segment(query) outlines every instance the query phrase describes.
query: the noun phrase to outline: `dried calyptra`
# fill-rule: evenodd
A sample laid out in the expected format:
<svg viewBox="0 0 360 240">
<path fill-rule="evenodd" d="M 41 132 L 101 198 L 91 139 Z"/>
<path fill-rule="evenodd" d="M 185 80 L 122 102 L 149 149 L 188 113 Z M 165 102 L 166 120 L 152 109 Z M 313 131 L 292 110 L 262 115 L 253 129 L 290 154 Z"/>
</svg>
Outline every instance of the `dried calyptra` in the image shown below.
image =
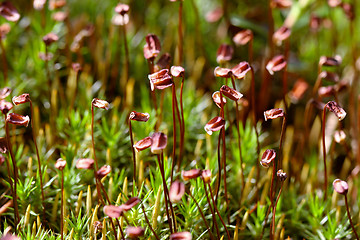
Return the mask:
<svg viewBox="0 0 360 240">
<path fill-rule="evenodd" d="M 124 15 L 128 13 L 130 8 L 129 5 L 120 3 L 115 7 L 115 12 L 121 15 Z"/>
<path fill-rule="evenodd" d="M 96 98 L 95 97 L 92 101 L 92 105 L 98 108 L 101 108 L 107 110 L 109 109 L 109 103 L 107 101 Z"/>
<path fill-rule="evenodd" d="M 140 202 L 140 199 L 137 197 L 131 197 L 128 201 L 120 206 L 120 208 L 124 211 L 128 211 L 135 206 Z"/>
<path fill-rule="evenodd" d="M 99 179 L 101 179 L 108 175 L 111 171 L 111 166 L 109 165 L 105 165 L 103 166 L 98 170 L 96 174 Z"/>
<path fill-rule="evenodd" d="M 0 4 L 0 15 L 4 17 L 5 19 L 9 21 L 14 22 L 18 21 L 20 19 L 20 15 L 17 10 L 11 2 L 5 1 Z"/>
<path fill-rule="evenodd" d="M 14 96 L 12 99 L 12 102 L 16 105 L 23 104 L 29 102 L 31 102 L 30 95 L 27 93 L 25 93 L 18 96 Z"/>
<path fill-rule="evenodd" d="M 234 50 L 231 45 L 225 44 L 221 44 L 217 51 L 217 57 L 216 61 L 221 64 L 222 63 L 229 61 L 233 58 L 232 57 Z"/>
<path fill-rule="evenodd" d="M 6 122 L 16 125 L 23 126 L 27 127 L 30 121 L 30 120 L 29 116 L 23 116 L 15 113 L 11 113 L 7 115 Z"/>
<path fill-rule="evenodd" d="M 175 203 L 180 201 L 185 192 L 185 186 L 183 182 L 175 181 L 171 184 L 169 191 L 169 198 L 172 203 Z"/>
<path fill-rule="evenodd" d="M 78 159 L 76 164 L 76 168 L 81 169 L 92 169 L 94 164 L 94 160 L 89 158 L 80 158 L 82 159 Z"/>
<path fill-rule="evenodd" d="M 234 89 L 227 86 L 228 85 L 224 85 L 220 88 L 220 92 L 225 96 L 229 98 L 234 101 L 238 102 L 238 104 L 240 100 L 243 96 L 244 95 Z"/>
<path fill-rule="evenodd" d="M 210 183 L 211 181 L 211 170 L 209 169 L 205 169 L 207 170 L 203 170 L 201 174 L 201 176 L 205 183 Z"/>
<path fill-rule="evenodd" d="M 0 89 L 0 99 L 3 99 L 10 95 L 11 91 L 11 89 L 7 87 L 3 87 L 5 88 Z"/>
<path fill-rule="evenodd" d="M 285 114 L 283 109 L 279 108 L 274 108 L 276 109 L 271 109 L 264 112 L 264 118 L 266 122 L 269 119 L 275 119 L 280 117 L 284 117 Z"/>
<path fill-rule="evenodd" d="M 221 117 L 217 116 L 212 119 L 205 125 L 204 130 L 211 136 L 214 131 L 217 131 L 224 127 L 225 125 L 225 120 Z"/>
<path fill-rule="evenodd" d="M 170 70 L 171 75 L 175 77 L 180 77 L 184 76 L 185 71 L 183 67 L 179 66 L 172 66 Z"/>
<path fill-rule="evenodd" d="M 289 38 L 291 34 L 291 30 L 287 27 L 285 26 L 281 26 L 273 35 L 273 39 L 276 44 L 279 45 L 285 40 Z"/>
<path fill-rule="evenodd" d="M 217 91 L 212 94 L 212 98 L 214 102 L 219 108 L 223 107 L 226 103 L 226 98 L 220 94 L 220 91 Z M 221 102 L 220 95 L 222 96 L 222 100 Z"/>
<path fill-rule="evenodd" d="M 335 57 L 331 57 L 321 56 L 319 61 L 319 65 L 322 66 L 338 66 L 342 63 L 342 59 L 341 56 L 337 55 Z"/>
<path fill-rule="evenodd" d="M 245 29 L 240 31 L 232 38 L 233 42 L 237 45 L 245 45 L 253 39 L 253 34 L 251 30 L 249 29 Z"/>
<path fill-rule="evenodd" d="M 328 110 L 332 112 L 338 117 L 339 121 L 343 120 L 345 118 L 346 114 L 345 110 L 338 105 L 335 101 L 330 101 L 325 105 L 328 109 Z"/>
<path fill-rule="evenodd" d="M 46 46 L 50 46 L 53 43 L 59 40 L 59 38 L 56 34 L 52 33 L 49 33 L 43 37 L 43 42 L 44 42 Z"/>
<path fill-rule="evenodd" d="M 136 121 L 147 122 L 149 119 L 150 115 L 147 113 L 142 113 L 134 111 L 132 111 L 129 116 L 129 119 L 132 120 Z"/>
<path fill-rule="evenodd" d="M 111 218 L 116 218 L 120 217 L 123 213 L 123 209 L 121 207 L 112 205 L 107 205 L 105 206 L 104 206 L 103 210 L 105 214 Z"/>
<path fill-rule="evenodd" d="M 152 139 L 151 137 L 147 137 L 143 139 L 138 141 L 137 143 L 133 145 L 133 146 L 137 152 L 144 150 L 148 148 L 152 145 Z"/>
<path fill-rule="evenodd" d="M 275 159 L 276 155 L 276 154 L 275 150 L 271 149 L 267 149 L 263 154 L 260 163 L 263 167 L 268 168 L 271 162 Z"/>
<path fill-rule="evenodd" d="M 181 174 L 184 181 L 188 181 L 188 180 L 197 178 L 197 177 L 201 176 L 202 172 L 202 170 L 198 169 L 193 169 L 186 171 L 182 171 Z"/>
<path fill-rule="evenodd" d="M 167 144 L 167 137 L 164 133 L 160 132 L 155 132 L 151 137 L 152 141 L 151 148 L 151 152 L 154 154 L 158 154 L 162 153 L 163 149 L 165 149 L 165 148 Z"/>
<path fill-rule="evenodd" d="M 281 169 L 280 168 L 277 172 L 277 177 L 278 177 L 281 182 L 282 180 L 282 182 L 286 180 L 287 176 L 287 174 Z"/>
<path fill-rule="evenodd" d="M 145 229 L 141 227 L 129 226 L 128 226 L 125 231 L 126 231 L 127 236 L 130 238 L 134 238 L 136 239 L 144 235 L 145 231 Z"/>
<path fill-rule="evenodd" d="M 13 104 L 4 100 L 0 100 L 0 110 L 3 114 L 7 114 L 13 107 Z"/>
<path fill-rule="evenodd" d="M 169 71 L 168 69 L 165 69 L 161 70 L 152 74 L 149 74 L 148 77 L 150 81 L 151 90 L 154 91 L 155 87 L 157 89 L 164 89 L 173 85 L 172 77 L 169 75 Z"/>
<path fill-rule="evenodd" d="M 245 77 L 246 73 L 250 71 L 251 69 L 251 68 L 248 62 L 242 61 L 231 69 L 233 75 L 238 79 L 243 79 Z"/>
<path fill-rule="evenodd" d="M 230 78 L 232 76 L 232 72 L 231 69 L 227 68 L 216 67 L 214 71 L 214 75 L 217 77 Z"/>
<path fill-rule="evenodd" d="M 346 181 L 343 181 L 339 179 L 335 179 L 333 183 L 334 190 L 338 193 L 344 195 L 346 195 L 348 191 L 348 185 Z"/>
<path fill-rule="evenodd" d="M 287 64 L 287 63 L 284 56 L 282 55 L 278 55 L 274 57 L 267 63 L 266 68 L 271 75 L 275 74 L 273 73 L 275 72 L 282 71 L 280 70 L 284 69 Z"/>
<path fill-rule="evenodd" d="M 192 238 L 191 233 L 189 232 L 176 232 L 178 233 L 174 233 L 170 235 L 170 240 L 191 240 Z"/>
<path fill-rule="evenodd" d="M 149 60 L 154 60 L 160 52 L 161 51 L 161 47 L 160 42 L 157 36 L 153 34 L 148 34 L 146 37 L 146 43 L 143 49 L 144 55 L 145 58 Z"/>
<path fill-rule="evenodd" d="M 66 160 L 65 160 L 61 158 L 57 159 L 57 160 L 55 164 L 55 168 L 56 168 L 61 171 L 65 168 L 66 164 Z"/>
</svg>

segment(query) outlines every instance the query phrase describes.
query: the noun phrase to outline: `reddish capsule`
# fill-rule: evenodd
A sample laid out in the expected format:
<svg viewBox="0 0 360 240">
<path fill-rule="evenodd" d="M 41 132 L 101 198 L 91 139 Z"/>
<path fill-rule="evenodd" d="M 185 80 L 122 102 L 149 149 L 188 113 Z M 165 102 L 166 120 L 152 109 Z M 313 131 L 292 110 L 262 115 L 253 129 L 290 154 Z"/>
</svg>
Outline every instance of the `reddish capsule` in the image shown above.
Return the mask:
<svg viewBox="0 0 360 240">
<path fill-rule="evenodd" d="M 7 115 L 6 122 L 16 125 L 23 126 L 27 127 L 30 121 L 30 120 L 29 116 L 23 116 L 15 113 L 11 113 Z"/>
<path fill-rule="evenodd" d="M 275 159 L 276 155 L 276 154 L 275 150 L 271 149 L 267 149 L 263 154 L 260 163 L 263 167 L 268 168 L 271 162 Z"/>
<path fill-rule="evenodd" d="M 204 128 L 206 132 L 210 135 L 215 131 L 217 131 L 224 127 L 225 125 L 225 121 L 222 117 L 216 116 L 207 123 Z"/>
<path fill-rule="evenodd" d="M 61 171 L 65 168 L 66 164 L 66 160 L 65 160 L 61 158 L 60 158 L 56 161 L 55 165 L 55 169 L 56 168 Z"/>
<path fill-rule="evenodd" d="M 169 197 L 171 202 L 174 203 L 179 202 L 182 198 L 185 192 L 185 186 L 183 182 L 175 181 L 171 184 L 169 191 Z"/>
<path fill-rule="evenodd" d="M 279 108 L 275 108 L 277 109 L 271 109 L 264 112 L 264 117 L 266 122 L 269 119 L 275 119 L 280 117 L 284 117 L 285 114 L 283 109 Z"/>
</svg>

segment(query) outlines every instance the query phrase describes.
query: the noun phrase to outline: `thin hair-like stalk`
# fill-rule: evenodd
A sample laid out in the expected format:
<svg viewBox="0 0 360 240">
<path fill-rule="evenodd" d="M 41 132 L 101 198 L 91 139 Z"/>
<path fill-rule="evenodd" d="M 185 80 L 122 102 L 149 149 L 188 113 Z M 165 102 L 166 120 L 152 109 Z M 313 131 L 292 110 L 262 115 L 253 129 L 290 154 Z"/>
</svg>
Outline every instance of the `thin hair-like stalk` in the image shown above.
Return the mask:
<svg viewBox="0 0 360 240">
<path fill-rule="evenodd" d="M 326 151 L 325 136 L 325 132 L 326 114 L 326 108 L 327 104 L 326 104 L 323 109 L 322 129 L 322 149 L 323 153 L 324 171 L 324 199 L 328 198 L 327 197 L 327 192 L 328 180 L 327 175 L 326 158 Z"/>
<path fill-rule="evenodd" d="M 347 195 L 345 193 L 345 201 L 346 209 L 350 224 L 355 235 L 357 240 L 359 240 L 359 237 L 353 224 L 350 213 L 348 203 Z"/>
<path fill-rule="evenodd" d="M 230 236 L 229 232 L 225 224 L 225 223 L 222 218 L 219 212 L 214 199 L 210 186 L 209 182 L 208 184 L 210 191 L 210 193 L 214 208 L 217 214 L 225 229 L 227 236 L 229 240 L 231 239 Z"/>
<path fill-rule="evenodd" d="M 238 138 L 238 144 L 240 163 L 241 175 L 242 185 L 242 189 L 244 189 L 245 185 L 244 171 L 243 166 L 243 160 L 241 144 L 240 126 L 239 115 L 239 105 L 237 101 L 235 101 L 236 107 L 236 126 Z M 236 91 L 236 88 L 235 81 L 233 76 L 231 76 L 231 79 L 233 87 Z M 241 197 L 240 198 L 241 200 Z"/>
<path fill-rule="evenodd" d="M 143 205 L 143 204 L 142 200 L 140 204 L 145 218 L 145 220 L 148 226 L 154 235 L 157 240 L 160 240 L 158 236 L 152 227 L 149 221 L 145 212 L 145 209 Z"/>
<path fill-rule="evenodd" d="M 10 139 L 10 135 L 9 130 L 8 121 L 5 122 L 5 127 L 7 143 L 10 154 L 12 160 L 13 168 L 14 179 L 13 183 L 14 185 L 12 194 L 13 196 L 14 207 L 15 233 L 17 234 L 18 229 L 17 229 L 19 222 L 20 218 L 18 209 L 17 192 L 18 171 L 18 170 L 14 154 L 12 150 L 12 147 Z"/>
<path fill-rule="evenodd" d="M 173 127 L 173 144 L 172 157 L 172 161 L 171 178 L 171 183 L 173 180 L 173 172 L 175 167 L 176 161 L 175 162 L 176 148 L 176 130 L 177 132 L 176 125 L 176 116 L 175 111 L 176 113 L 175 103 L 177 106 L 175 99 L 176 101 L 176 91 L 175 84 L 173 81 L 172 88 L 172 109 Z M 181 122 L 180 123 L 181 125 Z"/>
<path fill-rule="evenodd" d="M 170 217 L 168 203 L 168 189 L 166 183 L 164 171 L 162 162 L 159 154 L 157 154 L 157 159 L 159 166 L 162 178 L 163 185 L 164 189 L 164 197 L 166 213 L 170 230 L 171 233 L 173 233 L 173 230 L 172 221 Z"/>
<path fill-rule="evenodd" d="M 61 240 L 65 239 L 64 238 L 64 173 L 62 169 L 61 174 Z"/>
<path fill-rule="evenodd" d="M 205 193 L 210 210 L 212 214 L 213 226 L 215 226 L 217 233 L 218 238 L 220 235 L 218 225 L 216 219 L 215 213 L 213 208 L 211 206 L 211 202 L 209 198 L 209 194 L 208 193 L 206 184 L 204 178 L 203 181 Z M 209 191 L 211 191 L 211 187 L 209 184 Z"/>
<path fill-rule="evenodd" d="M 178 169 L 180 169 L 181 164 L 182 160 L 182 156 L 184 151 L 184 147 L 185 131 L 184 111 L 183 108 L 183 94 L 184 78 L 186 77 L 182 76 L 182 78 L 180 90 L 180 103 L 181 117 L 181 121 L 179 118 L 180 126 L 180 140 L 179 147 L 180 149 L 178 163 Z M 176 98 L 175 97 L 177 109 L 178 114 L 179 116 L 179 112 Z"/>
<path fill-rule="evenodd" d="M 30 99 L 29 104 L 30 102 L 30 107 L 32 120 L 31 125 L 32 131 L 33 141 L 35 145 L 36 152 L 38 163 L 38 167 L 40 180 L 40 184 L 42 201 L 43 212 L 43 216 L 45 219 L 45 199 L 43 185 L 43 180 L 41 166 L 42 168 L 40 156 L 36 139 L 36 134 L 35 129 L 33 124 L 34 120 L 34 112 L 32 102 Z"/>
<path fill-rule="evenodd" d="M 207 224 L 207 222 L 203 212 L 200 207 L 198 203 L 191 193 L 191 189 L 189 192 L 189 196 L 192 198 L 196 205 L 199 211 L 204 222 L 209 234 L 210 238 L 210 239 L 214 239 L 213 233 L 212 235 L 208 222 Z"/>
<path fill-rule="evenodd" d="M 273 211 L 272 224 L 272 231 L 271 235 L 274 239 L 275 235 L 275 220 L 277 203 L 278 203 L 283 187 L 284 183 L 282 180 L 281 185 L 277 198 L 273 207 Z"/>
<path fill-rule="evenodd" d="M 129 128 L 129 132 L 131 143 L 132 154 L 133 162 L 133 184 L 135 190 L 136 180 L 136 155 L 134 147 L 134 143 L 133 136 L 131 120 L 129 117 L 128 122 Z"/>
<path fill-rule="evenodd" d="M 97 174 L 98 168 L 98 164 L 96 156 L 95 146 L 94 133 L 94 106 L 95 105 L 91 104 L 91 135 L 92 141 L 93 155 L 95 164 L 93 168 L 94 172 L 94 174 L 98 198 L 99 202 L 101 202 L 104 206 L 104 201 L 102 197 L 101 191 L 99 186 Z"/>
</svg>

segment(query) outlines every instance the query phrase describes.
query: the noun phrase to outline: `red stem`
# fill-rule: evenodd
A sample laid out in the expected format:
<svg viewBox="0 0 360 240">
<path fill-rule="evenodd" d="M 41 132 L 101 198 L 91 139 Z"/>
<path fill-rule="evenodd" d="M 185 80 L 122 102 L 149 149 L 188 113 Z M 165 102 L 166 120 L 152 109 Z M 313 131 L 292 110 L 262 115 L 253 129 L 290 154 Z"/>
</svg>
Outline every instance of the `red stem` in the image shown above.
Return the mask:
<svg viewBox="0 0 360 240">
<path fill-rule="evenodd" d="M 355 235 L 357 240 L 359 240 L 359 237 L 353 224 L 350 213 L 348 203 L 347 196 L 345 193 L 345 201 L 347 213 L 349 220 L 350 224 Z"/>
<path fill-rule="evenodd" d="M 325 136 L 325 131 L 326 113 L 326 108 L 327 104 L 326 104 L 323 109 L 323 113 L 322 130 L 322 148 L 323 152 L 324 170 L 324 190 L 325 194 L 324 195 L 324 199 L 328 198 L 327 197 L 327 183 L 328 181 L 327 176 L 326 159 L 326 153 Z"/>
</svg>

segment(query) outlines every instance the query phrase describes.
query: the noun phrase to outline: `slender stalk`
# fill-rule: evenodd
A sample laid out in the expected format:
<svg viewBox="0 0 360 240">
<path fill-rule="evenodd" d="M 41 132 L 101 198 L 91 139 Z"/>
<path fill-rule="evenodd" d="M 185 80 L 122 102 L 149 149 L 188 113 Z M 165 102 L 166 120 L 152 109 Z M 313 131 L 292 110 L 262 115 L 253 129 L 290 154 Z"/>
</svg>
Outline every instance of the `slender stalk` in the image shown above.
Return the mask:
<svg viewBox="0 0 360 240">
<path fill-rule="evenodd" d="M 172 162 L 171 179 L 171 183 L 173 180 L 173 173 L 175 166 L 176 162 L 175 158 L 176 152 L 176 120 L 175 111 L 176 111 L 175 107 L 176 91 L 175 87 L 175 83 L 173 83 L 172 88 L 172 109 L 173 127 L 173 143 L 172 158 Z M 181 122 L 180 123 L 181 125 Z"/>
<path fill-rule="evenodd" d="M 347 213 L 349 220 L 350 224 L 355 235 L 357 240 L 359 240 L 359 237 L 353 224 L 350 213 L 348 203 L 347 196 L 345 193 L 345 201 Z"/>
<path fill-rule="evenodd" d="M 230 240 L 230 235 L 228 230 L 218 210 L 216 204 L 211 190 L 210 191 L 210 193 L 214 208 L 217 213 L 217 214 L 225 229 L 227 234 L 228 239 Z M 212 189 L 210 188 L 210 184 L 208 183 L 209 188 Z"/>
<path fill-rule="evenodd" d="M 211 206 L 211 202 L 208 195 L 206 184 L 204 178 L 203 181 L 205 193 L 210 210 L 212 214 L 213 226 L 215 226 L 217 233 L 218 239 L 220 236 L 219 230 L 217 222 L 215 218 L 215 214 L 213 208 Z M 208 191 L 212 191 L 211 190 L 210 184 L 209 186 L 210 190 Z"/>
<path fill-rule="evenodd" d="M 135 180 L 136 178 L 136 156 L 135 151 L 133 146 L 134 146 L 133 134 L 132 129 L 131 119 L 128 119 L 129 131 L 131 143 L 132 154 L 133 160 L 133 185 L 135 190 L 136 180 Z"/>
<path fill-rule="evenodd" d="M 108 203 L 109 204 L 111 204 L 111 202 L 103 185 L 101 181 L 102 180 L 96 177 L 99 184 L 96 185 L 99 186 L 100 186 L 102 191 L 103 191 L 103 192 Z M 122 239 L 126 239 L 123 237 L 125 236 L 123 232 L 122 228 L 118 219 L 116 218 L 118 226 L 119 227 L 122 238 Z M 114 233 L 116 240 L 117 238 L 117 232 L 114 224 L 112 220 L 112 218 L 110 218 L 110 219 Z M 104 201 L 103 204 L 104 205 L 105 205 Z M 101 196 L 101 191 L 100 194 Z"/>
<path fill-rule="evenodd" d="M 282 148 L 285 134 L 286 128 L 287 119 L 286 118 L 287 111 L 286 111 L 283 118 L 281 134 L 280 135 L 279 152 L 280 155 L 279 160 L 278 168 L 282 168 Z"/>
<path fill-rule="evenodd" d="M 221 168 L 222 170 L 221 161 L 221 152 L 220 148 L 221 144 L 221 138 L 222 134 L 221 133 L 222 129 L 221 129 L 219 134 L 218 141 L 217 153 L 218 157 L 218 179 L 216 191 L 215 198 L 215 202 L 217 203 L 218 196 L 221 183 Z"/>
<path fill-rule="evenodd" d="M 326 159 L 326 153 L 325 136 L 325 131 L 326 113 L 326 108 L 327 104 L 326 104 L 323 109 L 322 129 L 322 147 L 323 153 L 324 171 L 324 199 L 328 198 L 327 197 L 327 186 L 328 181 L 327 176 Z"/>
<path fill-rule="evenodd" d="M 170 230 L 171 234 L 172 232 L 173 234 L 172 221 L 170 217 L 168 205 L 168 190 L 165 179 L 165 176 L 162 163 L 159 155 L 157 155 L 157 158 L 160 170 L 162 177 L 163 184 L 164 190 L 164 196 L 166 212 L 169 225 Z"/>
<path fill-rule="evenodd" d="M 273 172 L 271 181 L 270 190 L 270 199 L 271 205 L 269 209 L 272 209 L 274 205 L 274 199 L 273 201 L 274 193 L 273 195 L 274 189 L 274 181 L 276 173 L 276 166 L 274 161 L 273 166 Z M 271 228 L 272 230 L 271 226 L 272 227 L 270 224 L 270 238 L 271 236 Z"/>
<path fill-rule="evenodd" d="M 127 33 L 126 29 L 126 25 L 124 25 L 120 28 L 122 28 L 124 46 L 125 54 L 125 73 L 126 85 L 127 85 L 129 77 L 130 67 L 129 51 L 127 41 L 127 36 L 126 38 Z M 126 86 L 124 89 L 124 96 L 126 100 Z"/>
<path fill-rule="evenodd" d="M 222 153 L 223 151 L 222 159 L 224 172 L 223 176 L 224 180 L 224 189 L 226 205 L 226 209 L 228 210 L 229 206 L 229 200 L 227 190 L 227 178 L 226 171 L 227 173 L 226 166 L 226 151 L 225 134 L 225 130 L 223 127 L 222 132 Z M 230 222 L 230 217 L 228 214 L 228 222 Z"/>
<path fill-rule="evenodd" d="M 148 226 L 154 235 L 157 240 L 160 240 L 158 236 L 152 227 L 149 221 L 145 212 L 145 209 L 143 205 L 143 203 L 141 200 L 141 207 L 146 221 Z"/>
<path fill-rule="evenodd" d="M 33 124 L 34 118 L 34 112 L 33 107 L 31 99 L 30 102 L 31 116 L 33 121 L 31 123 L 33 139 L 33 141 L 35 145 L 36 152 L 38 163 L 38 167 L 40 180 L 40 184 L 42 200 L 43 213 L 43 217 L 45 220 L 45 199 L 43 185 L 43 180 L 41 166 L 42 168 L 40 156 L 36 139 L 36 134 L 35 129 Z"/>
<path fill-rule="evenodd" d="M 177 226 L 176 228 L 177 224 L 176 219 L 173 207 L 171 201 L 170 202 L 169 192 L 168 188 L 166 188 L 167 194 L 167 198 L 170 206 L 170 210 L 172 215 L 173 223 L 174 232 L 177 232 Z M 162 152 L 160 157 L 162 164 L 162 168 L 163 174 L 165 177 L 164 166 L 164 159 L 163 154 Z"/>
<path fill-rule="evenodd" d="M 209 224 L 207 222 L 202 210 L 201 209 L 199 205 L 196 200 L 191 193 L 191 191 L 189 191 L 189 196 L 192 198 L 196 205 L 199 210 L 199 211 L 206 226 L 209 234 L 210 235 L 210 239 L 214 239 L 213 235 L 210 230 Z"/>
<path fill-rule="evenodd" d="M 64 220 L 64 174 L 62 169 L 61 174 L 62 172 L 61 187 L 61 240 L 63 240 L 63 236 L 64 232 L 63 234 Z"/>
<path fill-rule="evenodd" d="M 95 166 L 93 167 L 95 180 L 98 196 L 98 200 L 104 205 L 104 200 L 103 202 L 101 191 L 99 186 L 97 174 L 98 168 L 98 164 L 96 156 L 95 146 L 94 135 L 94 107 L 92 103 L 91 105 L 91 129 L 92 145 L 94 158 Z"/>
<path fill-rule="evenodd" d="M 180 5 L 179 4 L 179 9 L 178 20 L 179 18 L 178 35 L 179 40 L 178 44 L 179 58 L 179 64 L 182 64 L 183 58 L 183 38 L 182 21 L 183 3 L 183 1 L 179 1 Z"/>
<path fill-rule="evenodd" d="M 260 155 L 260 151 L 259 134 L 256 126 L 257 122 L 257 115 L 256 111 L 257 111 L 255 103 L 255 77 L 253 67 L 251 67 L 251 104 L 253 116 L 253 125 L 256 136 L 257 146 L 257 156 L 256 161 L 258 162 Z M 260 176 L 260 168 L 259 164 L 256 164 L 257 168 L 257 178 L 256 176 L 257 182 L 259 182 Z M 258 196 L 258 192 L 257 190 L 257 194 Z"/>
<path fill-rule="evenodd" d="M 2 52 L 3 72 L 4 80 L 6 86 L 8 82 L 8 69 L 6 57 L 6 51 L 2 40 L 0 37 L 0 47 Z"/>
<path fill-rule="evenodd" d="M 20 220 L 18 208 L 17 193 L 17 185 L 18 175 L 18 171 L 14 154 L 12 150 L 12 147 L 10 139 L 9 128 L 8 123 L 6 120 L 5 125 L 6 136 L 8 147 L 12 161 L 13 166 L 14 180 L 13 194 L 14 210 L 14 217 L 15 223 L 14 221 L 15 227 L 15 233 L 17 234 L 18 229 L 17 229 L 19 221 Z"/>
<path fill-rule="evenodd" d="M 13 182 L 11 176 L 11 168 L 10 163 L 8 158 L 4 158 L 6 159 L 6 163 L 8 174 L 10 187 L 12 194 L 13 192 Z M 6 123 L 7 114 L 6 112 L 4 115 L 4 120 Z M 9 153 L 9 157 L 10 159 L 10 155 Z"/>
<path fill-rule="evenodd" d="M 281 181 L 281 186 L 276 200 L 273 208 L 273 212 L 272 225 L 272 234 L 271 234 L 274 239 L 275 236 L 275 221 L 276 211 L 276 207 L 280 197 L 283 187 L 284 183 L 283 185 L 283 181 Z"/>
<path fill-rule="evenodd" d="M 239 108 L 238 103 L 239 102 L 235 101 L 236 107 L 236 126 L 238 138 L 238 145 L 240 161 L 241 176 L 242 182 L 242 189 L 244 189 L 245 185 L 244 171 L 243 166 L 243 159 L 241 145 L 240 125 L 239 116 Z M 233 87 L 236 91 L 236 87 L 235 82 L 233 77 L 232 75 L 231 79 Z M 241 200 L 241 197 L 240 198 Z"/>
<path fill-rule="evenodd" d="M 150 94 L 155 110 L 156 110 L 156 114 L 158 114 L 157 112 L 158 108 L 156 99 L 155 92 L 150 89 Z M 148 59 L 148 63 L 149 71 L 150 74 L 154 73 L 154 60 Z"/>
<path fill-rule="evenodd" d="M 116 218 L 116 220 L 120 230 L 121 238 L 123 240 L 125 240 L 125 236 L 124 238 L 125 235 L 122 228 L 120 222 L 118 221 L 120 220 Z M 117 234 L 115 226 L 111 218 L 112 229 L 113 227 L 115 238 L 116 240 L 118 239 L 117 236 Z"/>
<path fill-rule="evenodd" d="M 184 149 L 185 128 L 184 114 L 183 105 L 183 93 L 184 79 L 184 75 L 182 78 L 180 90 L 180 104 L 181 114 L 180 131 L 180 147 L 179 145 L 180 150 L 178 164 L 178 169 L 180 169 L 181 164 L 182 160 L 182 157 Z M 177 102 L 176 105 L 177 107 Z"/>
</svg>

